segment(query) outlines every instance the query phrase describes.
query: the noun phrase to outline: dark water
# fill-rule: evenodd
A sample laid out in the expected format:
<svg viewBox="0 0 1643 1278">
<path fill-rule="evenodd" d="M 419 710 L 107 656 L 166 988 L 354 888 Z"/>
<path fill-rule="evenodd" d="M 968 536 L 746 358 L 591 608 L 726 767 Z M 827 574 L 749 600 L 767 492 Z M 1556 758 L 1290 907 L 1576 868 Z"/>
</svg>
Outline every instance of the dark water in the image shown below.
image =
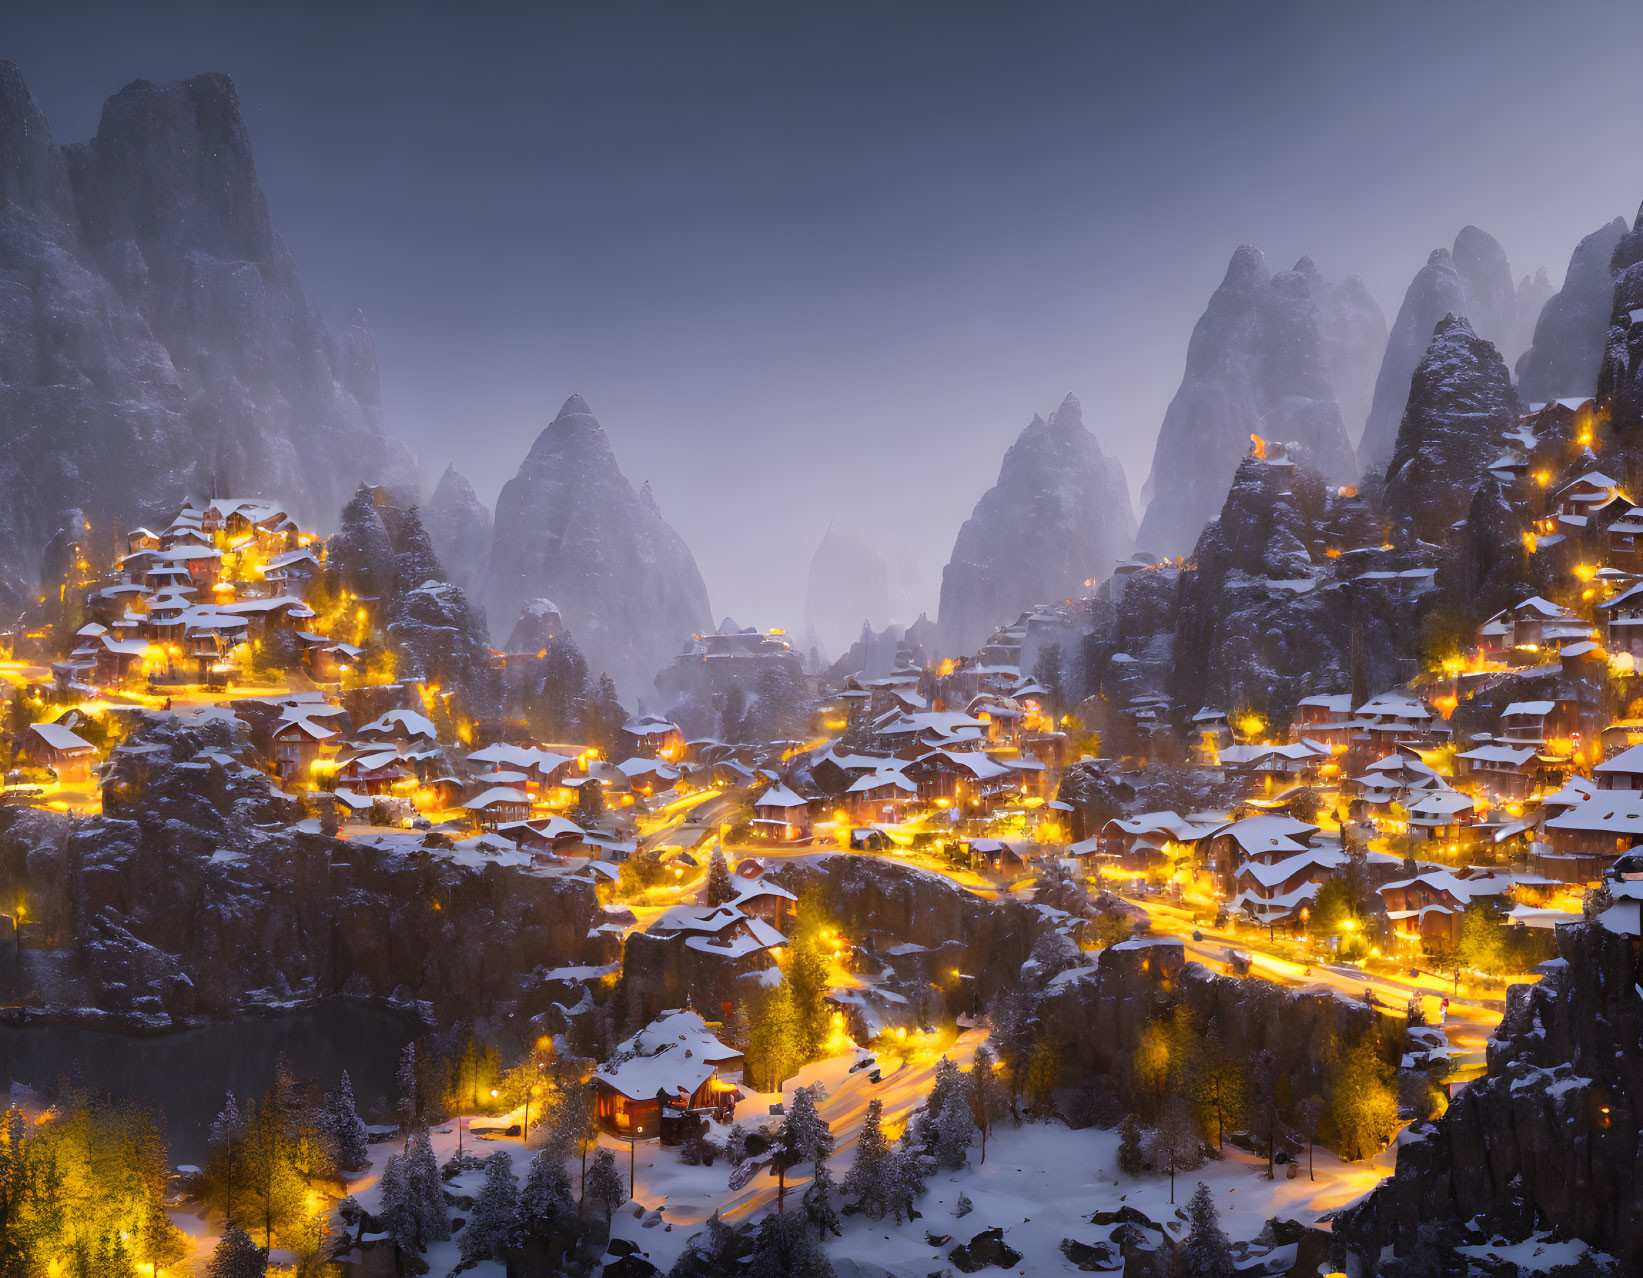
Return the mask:
<svg viewBox="0 0 1643 1278">
<path fill-rule="evenodd" d="M 272 1083 L 275 1058 L 283 1050 L 299 1079 L 312 1079 L 329 1090 L 344 1068 L 349 1072 L 359 1111 L 368 1123 L 377 1119 L 395 1090 L 394 1076 L 402 1047 L 423 1031 L 417 1021 L 372 1004 L 337 999 L 309 1009 L 268 1017 L 247 1017 L 157 1036 L 134 1036 L 70 1026 L 0 1026 L 0 1090 L 13 1080 L 45 1092 L 58 1078 L 75 1071 L 94 1090 L 147 1100 L 163 1108 L 172 1163 L 202 1163 L 209 1127 L 230 1088 L 240 1100 L 262 1094 Z"/>
</svg>

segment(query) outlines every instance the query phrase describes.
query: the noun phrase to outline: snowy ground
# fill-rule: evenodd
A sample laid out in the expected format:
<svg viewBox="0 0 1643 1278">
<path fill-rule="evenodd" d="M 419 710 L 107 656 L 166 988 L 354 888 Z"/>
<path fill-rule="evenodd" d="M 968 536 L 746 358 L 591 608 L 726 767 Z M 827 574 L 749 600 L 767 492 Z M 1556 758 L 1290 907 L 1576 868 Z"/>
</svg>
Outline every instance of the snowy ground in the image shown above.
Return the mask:
<svg viewBox="0 0 1643 1278">
<path fill-rule="evenodd" d="M 977 1148 L 968 1169 L 931 1178 L 918 1221 L 902 1224 L 846 1216 L 843 1237 L 829 1240 L 827 1250 L 841 1276 L 886 1274 L 918 1278 L 945 1266 L 952 1246 L 996 1225 L 1024 1258 L 1018 1272 L 1033 1274 L 1078 1273 L 1059 1251 L 1062 1238 L 1101 1242 L 1111 1230 L 1088 1223 L 1091 1212 L 1128 1204 L 1163 1224 L 1175 1219 L 1166 1176 L 1126 1177 L 1116 1171 L 1117 1132 L 1072 1131 L 1058 1124 L 1029 1124 L 1017 1129 L 1006 1120 L 990 1138 L 985 1165 L 976 1165 Z M 635 1200 L 617 1211 L 612 1234 L 632 1240 L 665 1272 L 714 1209 L 733 1222 L 758 1218 L 775 1207 L 776 1179 L 762 1173 L 740 1192 L 726 1188 L 731 1167 L 721 1159 L 712 1168 L 684 1166 L 676 1150 L 646 1141 L 634 1150 Z M 1346 1165 L 1324 1150 L 1316 1151 L 1316 1181 L 1309 1181 L 1303 1166 L 1296 1179 L 1265 1180 L 1265 1162 L 1229 1148 L 1225 1158 L 1176 1181 L 1176 1202 L 1183 1205 L 1200 1178 L 1214 1190 L 1226 1230 L 1233 1240 L 1253 1238 L 1271 1215 L 1309 1222 L 1360 1197 L 1392 1170 L 1392 1150 L 1371 1164 Z M 821 1109 L 839 1140 L 831 1165 L 838 1180 L 847 1172 L 867 1103 L 876 1096 L 885 1102 L 886 1124 L 895 1131 L 931 1086 L 934 1059 L 886 1068 L 880 1084 L 871 1084 L 867 1070 L 848 1071 L 853 1058 L 843 1057 L 808 1067 L 783 1090 L 821 1081 L 830 1092 Z M 464 1144 L 482 1156 L 500 1150 L 510 1153 L 522 1182 L 531 1153 L 516 1140 L 477 1140 L 470 1132 Z M 373 1166 L 352 1185 L 363 1206 L 375 1208 L 377 1172 L 395 1144 L 373 1145 Z M 458 1262 L 458 1242 L 453 1239 L 428 1254 L 432 1278 L 448 1274 Z M 737 1116 L 749 1128 L 767 1122 L 771 1095 L 748 1097 Z M 949 1054 L 967 1067 L 982 1036 L 972 1030 L 953 1045 Z M 455 1123 L 434 1132 L 435 1153 L 442 1165 L 456 1145 Z M 806 1175 L 788 1178 L 788 1210 L 797 1210 Z M 482 1173 L 472 1172 L 456 1181 L 455 1193 L 477 1193 Z M 628 1172 L 627 1145 L 608 1138 L 602 1142 L 617 1149 L 620 1171 Z M 953 1214 L 961 1192 L 974 1208 L 961 1219 Z M 483 1265 L 475 1278 L 502 1278 L 501 1266 Z M 927 1242 L 926 1234 L 953 1236 L 938 1247 Z"/>
</svg>

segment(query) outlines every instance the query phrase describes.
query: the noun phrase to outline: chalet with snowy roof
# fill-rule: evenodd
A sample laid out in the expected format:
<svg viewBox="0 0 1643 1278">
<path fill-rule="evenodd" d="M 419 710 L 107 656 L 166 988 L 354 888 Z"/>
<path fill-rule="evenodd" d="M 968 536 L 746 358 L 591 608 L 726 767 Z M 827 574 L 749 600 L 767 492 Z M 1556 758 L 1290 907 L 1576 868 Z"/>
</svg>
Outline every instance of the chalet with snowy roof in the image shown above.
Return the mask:
<svg viewBox="0 0 1643 1278">
<path fill-rule="evenodd" d="M 711 1111 L 716 1117 L 726 1117 L 740 1095 L 737 1085 L 745 1063 L 741 1053 L 721 1042 L 698 1013 L 688 1008 L 661 1012 L 647 1027 L 618 1045 L 614 1055 L 594 1072 L 596 1120 L 603 1130 L 628 1141 L 662 1135 L 664 1110 Z"/>
<path fill-rule="evenodd" d="M 865 775 L 850 784 L 844 795 L 844 806 L 851 819 L 858 824 L 899 821 L 908 809 L 918 798 L 918 785 L 901 770 L 886 769 Z"/>
<path fill-rule="evenodd" d="M 296 777 L 307 778 L 321 761 L 332 757 L 342 735 L 340 729 L 300 713 L 296 713 L 284 718 L 273 728 L 271 735 L 274 744 L 276 773 L 284 782 Z"/>
<path fill-rule="evenodd" d="M 1207 857 L 1212 876 L 1221 892 L 1229 897 L 1237 891 L 1236 873 L 1239 867 L 1249 861 L 1274 862 L 1308 851 L 1319 827 L 1281 815 L 1259 815 L 1228 822 L 1212 828 L 1208 835 Z"/>
<path fill-rule="evenodd" d="M 422 744 L 437 742 L 438 732 L 432 721 L 422 714 L 408 709 L 393 709 L 358 729 L 356 736 L 365 741 L 397 742 Z"/>
<path fill-rule="evenodd" d="M 1019 772 L 976 751 L 933 750 L 908 763 L 904 770 L 906 776 L 916 785 L 920 802 L 941 806 L 994 802 L 1019 787 Z"/>
<path fill-rule="evenodd" d="M 630 754 L 649 755 L 669 759 L 682 757 L 684 744 L 683 732 L 675 724 L 658 716 L 649 715 L 632 718 L 621 726 L 620 735 L 623 747 Z"/>
<path fill-rule="evenodd" d="M 403 753 L 396 747 L 389 746 L 385 748 L 369 745 L 363 747 L 355 746 L 339 751 L 337 757 L 337 780 L 339 784 L 371 796 L 387 794 L 397 785 L 414 779 L 414 771 L 408 766 Z"/>
<path fill-rule="evenodd" d="M 1599 789 L 1607 791 L 1643 791 L 1643 745 L 1630 746 L 1592 768 L 1593 779 Z"/>
<path fill-rule="evenodd" d="M 1240 913 L 1260 927 L 1304 927 L 1306 914 L 1321 885 L 1337 874 L 1347 858 L 1339 849 L 1309 848 L 1275 861 L 1249 860 L 1239 866 L 1232 879 L 1238 890 L 1226 903 L 1230 912 Z"/>
<path fill-rule="evenodd" d="M 1310 739 L 1329 744 L 1334 752 L 1343 752 L 1350 743 L 1350 734 L 1355 719 L 1350 693 L 1337 694 L 1321 694 L 1304 697 L 1297 702 L 1291 721 L 1290 733 L 1291 741 Z"/>
<path fill-rule="evenodd" d="M 1412 839 L 1425 842 L 1468 843 L 1473 839 L 1479 817 L 1473 797 L 1454 790 L 1445 788 L 1427 790 L 1411 795 L 1403 805 L 1409 834 Z"/>
<path fill-rule="evenodd" d="M 505 786 L 496 786 L 485 789 L 462 805 L 476 824 L 483 829 L 495 829 L 501 824 L 526 821 L 530 814 L 531 802 L 529 795 L 522 790 Z"/>
<path fill-rule="evenodd" d="M 1406 950 L 1418 950 L 1436 943 L 1448 946 L 1459 944 L 1466 909 L 1474 894 L 1456 875 L 1446 871 L 1430 871 L 1382 885 L 1378 890 L 1400 947 Z"/>
<path fill-rule="evenodd" d="M 1579 703 L 1568 697 L 1513 702 L 1501 710 L 1497 738 L 1506 745 L 1531 745 L 1544 749 L 1554 742 L 1561 742 L 1561 747 L 1551 752 L 1568 754 L 1570 741 L 1579 739 L 1582 724 Z"/>
<path fill-rule="evenodd" d="M 1422 698 L 1405 688 L 1392 689 L 1372 698 L 1357 708 L 1355 717 L 1359 721 L 1373 751 L 1382 756 L 1391 754 L 1403 743 L 1426 744 L 1430 742 L 1438 719 L 1431 707 Z"/>
<path fill-rule="evenodd" d="M 753 802 L 754 830 L 779 841 L 789 841 L 808 838 L 811 833 L 809 800 L 780 782 L 769 787 Z"/>
<path fill-rule="evenodd" d="M 675 942 L 695 953 L 733 960 L 768 958 L 768 951 L 785 947 L 787 939 L 762 919 L 747 914 L 735 906 L 721 905 L 716 907 L 679 905 L 668 909 L 645 928 L 646 935 Z"/>
<path fill-rule="evenodd" d="M 739 873 L 732 878 L 737 893 L 728 904 L 749 916 L 760 920 L 779 933 L 785 933 L 793 918 L 797 900 L 795 894 L 762 874 L 745 877 Z M 745 861 L 737 865 L 740 871 Z"/>
<path fill-rule="evenodd" d="M 1076 856 L 1084 857 L 1092 853 L 1108 858 L 1122 869 L 1140 872 L 1156 868 L 1169 860 L 1187 854 L 1221 827 L 1190 821 L 1171 810 L 1111 819 L 1104 824 L 1096 838 L 1069 849 Z"/>
<path fill-rule="evenodd" d="M 1456 779 L 1483 786 L 1495 796 L 1505 799 L 1523 799 L 1533 791 L 1539 779 L 1542 763 L 1540 749 L 1534 745 L 1511 745 L 1500 742 L 1487 742 L 1455 754 Z"/>
<path fill-rule="evenodd" d="M 1595 609 L 1603 624 L 1602 632 L 1605 645 L 1610 653 L 1628 653 L 1635 661 L 1643 661 L 1643 584 L 1637 584 L 1610 599 L 1597 602 Z"/>
<path fill-rule="evenodd" d="M 1631 791 L 1600 790 L 1591 798 L 1545 820 L 1543 828 L 1553 856 L 1540 858 L 1535 867 L 1539 871 L 1570 882 L 1586 882 L 1601 876 L 1613 860 L 1643 839 L 1643 794 Z"/>
<path fill-rule="evenodd" d="M 97 749 L 67 727 L 54 721 L 31 724 L 18 746 L 18 756 L 38 766 L 53 770 L 61 782 L 79 783 L 86 781 L 98 758 Z"/>
<path fill-rule="evenodd" d="M 585 843 L 586 832 L 582 827 L 562 816 L 555 815 L 544 818 L 534 818 L 524 821 L 498 823 L 496 833 L 512 840 L 522 848 L 534 852 L 564 856 L 588 852 L 591 848 Z"/>
</svg>

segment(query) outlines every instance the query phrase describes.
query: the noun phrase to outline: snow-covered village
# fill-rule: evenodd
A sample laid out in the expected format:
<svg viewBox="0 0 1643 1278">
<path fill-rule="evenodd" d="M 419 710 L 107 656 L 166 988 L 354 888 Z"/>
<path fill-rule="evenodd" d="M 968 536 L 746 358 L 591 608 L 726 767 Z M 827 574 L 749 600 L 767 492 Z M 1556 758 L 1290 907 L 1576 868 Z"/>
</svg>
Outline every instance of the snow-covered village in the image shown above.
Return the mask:
<svg viewBox="0 0 1643 1278">
<path fill-rule="evenodd" d="M 1388 15 L 1272 6 L 1186 33 L 1157 13 L 915 6 L 865 22 L 833 7 L 369 14 L 300 3 L 277 15 L 109 7 L 95 59 L 62 13 L 28 14 L 0 76 L 0 1278 L 787 1278 L 1109 1273 L 1129 1278 L 1602 1278 L 1643 1272 L 1643 226 L 1615 213 L 1643 189 L 1596 123 L 1643 15 L 1610 13 L 1575 65 L 1552 15 L 1515 4 L 1435 15 L 1437 40 Z M 1474 116 L 1436 142 L 1416 101 L 1364 118 L 1364 85 L 1426 76 L 1439 47 Z M 1532 64 L 1581 80 L 1552 123 L 1499 140 Z M 1316 158 L 1326 134 L 1354 164 L 1233 174 L 1220 160 L 1260 136 Z M 1231 72 L 1282 44 L 1332 72 L 1257 86 Z M 1174 100 L 1131 110 L 1167 51 Z"/>
</svg>

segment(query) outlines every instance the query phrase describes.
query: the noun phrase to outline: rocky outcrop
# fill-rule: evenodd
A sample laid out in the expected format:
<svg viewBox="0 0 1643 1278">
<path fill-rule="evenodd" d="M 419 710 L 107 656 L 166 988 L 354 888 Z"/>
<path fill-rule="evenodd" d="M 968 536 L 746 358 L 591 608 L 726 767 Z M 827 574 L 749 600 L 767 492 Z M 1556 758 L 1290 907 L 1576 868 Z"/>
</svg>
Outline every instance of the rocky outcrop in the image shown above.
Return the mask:
<svg viewBox="0 0 1643 1278">
<path fill-rule="evenodd" d="M 1070 393 L 1047 421 L 1036 416 L 1007 451 L 995 486 L 985 492 L 960 530 L 943 575 L 938 623 L 948 652 L 973 653 L 991 631 L 1041 602 L 1060 599 L 1082 589 L 1087 581 L 1109 574 L 1115 562 L 1130 552 L 1136 526 L 1121 463 L 1108 457 L 1083 423 L 1080 402 Z"/>
<path fill-rule="evenodd" d="M 705 584 L 686 544 L 664 519 L 647 485 L 637 491 L 622 472 L 605 432 L 580 395 L 573 395 L 535 442 L 516 475 L 503 486 L 497 505 L 489 571 L 491 614 L 500 618 L 516 617 L 527 600 L 546 596 L 557 604 L 593 668 L 611 673 L 626 697 L 639 697 L 652 690 L 654 677 L 689 640 L 712 626 Z"/>
<path fill-rule="evenodd" d="M 1542 306 L 1535 320 L 1532 344 L 1517 361 L 1518 391 L 1525 402 L 1544 402 L 1563 397 L 1589 395 L 1595 392 L 1614 295 L 1614 274 L 1611 264 L 1616 248 L 1628 230 L 1624 219 L 1618 217 L 1584 238 L 1573 251 L 1561 289 Z"/>
<path fill-rule="evenodd" d="M 1390 457 L 1409 396 L 1411 378 L 1430 344 L 1434 328 L 1448 314 L 1463 316 L 1467 313 L 1466 287 L 1448 249 L 1435 249 L 1407 290 L 1391 330 L 1376 385 L 1372 404 L 1356 454 L 1363 472 L 1378 471 Z"/>
<path fill-rule="evenodd" d="M 1165 556 L 1184 553 L 1219 507 L 1237 461 L 1249 447 L 1251 436 L 1292 442 L 1334 480 L 1351 480 L 1357 472 L 1332 381 L 1333 368 L 1356 361 L 1337 347 L 1357 334 L 1374 344 L 1374 324 L 1361 315 L 1349 321 L 1340 314 L 1349 297 L 1331 302 L 1311 260 L 1303 259 L 1294 270 L 1271 275 L 1260 250 L 1245 245 L 1234 254 L 1225 277 L 1193 331 L 1182 382 L 1164 417 L 1143 499 L 1147 504 L 1138 540 L 1142 548 Z M 1331 313 L 1334 344 L 1325 339 L 1324 313 Z M 1345 309 L 1362 312 L 1361 298 Z"/>
<path fill-rule="evenodd" d="M 68 506 L 94 511 L 92 536 L 100 553 L 131 523 L 166 516 L 191 489 L 269 494 L 306 522 L 324 527 L 360 478 L 400 483 L 412 475 L 408 454 L 383 433 L 374 344 L 361 316 L 333 335 L 306 301 L 294 261 L 273 230 L 232 81 L 219 74 L 163 85 L 138 80 L 106 102 L 97 135 L 87 144 L 59 147 L 15 65 L 0 63 L 0 482 L 12 496 L 0 516 L 0 590 L 15 599 L 30 590 L 39 548 Z"/>
<path fill-rule="evenodd" d="M 1515 360 L 1521 349 L 1515 345 L 1518 335 L 1517 296 L 1508 259 L 1502 247 L 1492 236 L 1473 225 L 1467 225 L 1457 234 L 1452 250 L 1452 260 L 1465 292 L 1465 314 L 1478 334 L 1497 348 L 1509 364 Z"/>
<path fill-rule="evenodd" d="M 298 802 L 271 789 L 264 774 L 250 767 L 247 740 L 220 721 L 192 730 L 167 717 L 147 722 L 137 740 L 157 752 L 124 754 L 105 789 L 105 814 L 88 819 L 47 818 L 28 809 L 0 809 L 0 891 L 29 901 L 49 950 L 24 949 L 20 969 L 0 972 L 16 997 L 36 996 L 54 1013 L 87 1007 L 115 1015 L 176 1019 L 227 1014 L 260 998 L 314 998 L 343 993 L 428 1001 L 443 1019 L 475 1015 L 528 994 L 534 969 L 612 957 L 590 934 L 600 915 L 591 885 L 492 865 L 475 870 L 447 856 L 448 840 L 433 835 L 422 848 L 408 831 L 396 847 L 374 847 L 369 839 L 338 840 L 292 822 L 303 816 Z"/>
<path fill-rule="evenodd" d="M 420 514 L 434 547 L 452 582 L 476 597 L 483 597 L 483 578 L 487 569 L 493 536 L 492 512 L 478 499 L 470 482 L 449 464 Z"/>
<path fill-rule="evenodd" d="M 1332 386 L 1350 440 L 1360 435 L 1372 402 L 1375 381 L 1386 346 L 1388 333 L 1384 311 L 1358 276 L 1350 276 L 1339 284 L 1321 281 L 1314 291 Z"/>
<path fill-rule="evenodd" d="M 1539 317 L 1546 305 L 1559 292 L 1551 283 L 1545 267 L 1540 267 L 1533 276 L 1524 276 L 1518 284 L 1516 297 L 1517 331 L 1509 347 L 1513 353 L 1509 362 L 1516 366 L 1532 345 Z"/>
<path fill-rule="evenodd" d="M 839 653 L 860 638 L 864 625 L 870 629 L 888 624 L 890 618 L 889 571 L 883 555 L 851 531 L 830 523 L 810 562 L 805 609 L 806 625 L 827 649 Z"/>
<path fill-rule="evenodd" d="M 1400 1256 L 1420 1247 L 1452 1248 L 1455 1243 L 1500 1234 L 1516 1242 L 1538 1228 L 1579 1239 L 1618 1258 L 1624 1273 L 1643 1265 L 1643 1213 L 1639 1213 L 1639 1098 L 1643 1096 L 1643 1059 L 1636 1049 L 1643 1032 L 1643 1007 L 1635 993 L 1642 974 L 1635 939 L 1577 923 L 1558 928 L 1560 958 L 1545 966 L 1541 983 L 1509 990 L 1505 1017 L 1489 1043 L 1487 1077 L 1461 1089 L 1442 1118 L 1409 1127 L 1399 1141 L 1396 1173 L 1361 1203 L 1336 1218 L 1335 1232 L 1359 1257 L 1376 1258 L 1390 1245 Z"/>
<path fill-rule="evenodd" d="M 1515 426 L 1519 408 L 1507 366 L 1494 346 L 1477 335 L 1468 319 L 1451 315 L 1439 322 L 1423 358 L 1413 374 L 1409 396 L 1387 472 L 1386 501 L 1393 516 L 1409 519 L 1417 537 L 1436 542 L 1444 540 L 1451 525 L 1463 518 L 1504 433 Z"/>
</svg>

